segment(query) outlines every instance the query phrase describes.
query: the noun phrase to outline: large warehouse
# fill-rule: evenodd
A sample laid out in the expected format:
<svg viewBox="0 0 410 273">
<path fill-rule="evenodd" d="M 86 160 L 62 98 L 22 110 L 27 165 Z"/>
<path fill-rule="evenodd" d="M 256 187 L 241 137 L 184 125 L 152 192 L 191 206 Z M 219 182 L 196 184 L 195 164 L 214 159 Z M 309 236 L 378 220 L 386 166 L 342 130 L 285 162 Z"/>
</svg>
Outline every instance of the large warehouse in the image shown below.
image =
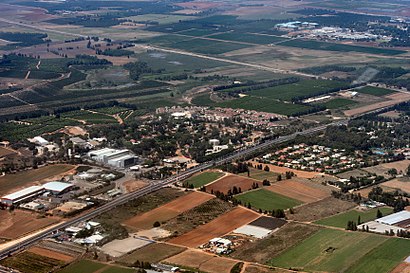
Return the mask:
<svg viewBox="0 0 410 273">
<path fill-rule="evenodd" d="M 45 191 L 44 187 L 40 186 L 32 186 L 21 190 L 4 196 L 0 198 L 1 203 L 2 203 L 8 206 L 16 205 L 17 204 L 28 200 L 37 196 L 41 194 Z"/>
<path fill-rule="evenodd" d="M 137 161 L 137 157 L 130 151 L 126 149 L 122 150 L 118 150 L 109 148 L 104 148 L 104 149 L 92 151 L 88 153 L 88 156 L 92 159 L 98 162 L 110 165 L 114 167 L 121 168 L 126 168 L 135 165 Z"/>
<path fill-rule="evenodd" d="M 49 182 L 41 186 L 32 186 L 4 196 L 0 198 L 0 202 L 8 206 L 16 205 L 25 202 L 27 202 L 33 199 L 46 192 L 56 195 L 62 194 L 72 189 L 73 185 L 69 183 L 65 183 L 56 181 L 54 182 Z"/>
</svg>

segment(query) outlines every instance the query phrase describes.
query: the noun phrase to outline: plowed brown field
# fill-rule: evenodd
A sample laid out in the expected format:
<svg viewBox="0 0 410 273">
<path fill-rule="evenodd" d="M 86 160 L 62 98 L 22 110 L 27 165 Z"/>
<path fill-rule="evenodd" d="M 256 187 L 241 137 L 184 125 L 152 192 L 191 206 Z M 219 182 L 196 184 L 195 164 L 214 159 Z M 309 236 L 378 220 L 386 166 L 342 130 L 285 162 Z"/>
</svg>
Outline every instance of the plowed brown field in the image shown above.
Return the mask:
<svg viewBox="0 0 410 273">
<path fill-rule="evenodd" d="M 182 213 L 191 209 L 215 197 L 206 193 L 200 192 L 194 192 L 178 198 L 164 205 L 143 214 L 135 216 L 125 221 L 123 224 L 129 227 L 137 229 L 145 229 L 152 228 L 155 221 L 161 222 L 169 220 L 177 216 Z"/>
<path fill-rule="evenodd" d="M 61 253 L 47 249 L 39 247 L 33 247 L 28 250 L 30 252 L 41 256 L 50 258 L 55 259 L 66 262 L 70 262 L 74 260 L 74 257 L 71 256 L 66 254 Z"/>
<path fill-rule="evenodd" d="M 323 190 L 316 188 L 308 186 L 310 185 L 293 180 L 284 180 L 282 181 L 276 182 L 269 186 L 264 188 L 273 192 L 295 199 L 299 200 L 306 203 L 314 202 L 320 200 L 329 196 L 329 193 Z"/>
<path fill-rule="evenodd" d="M 240 207 L 239 207 L 219 217 L 212 221 L 207 224 L 201 226 L 183 235 L 170 240 L 169 242 L 175 244 L 194 248 L 206 243 L 211 239 L 222 236 L 243 225 L 247 224 L 256 219 L 259 218 L 260 215 L 250 210 Z"/>
</svg>

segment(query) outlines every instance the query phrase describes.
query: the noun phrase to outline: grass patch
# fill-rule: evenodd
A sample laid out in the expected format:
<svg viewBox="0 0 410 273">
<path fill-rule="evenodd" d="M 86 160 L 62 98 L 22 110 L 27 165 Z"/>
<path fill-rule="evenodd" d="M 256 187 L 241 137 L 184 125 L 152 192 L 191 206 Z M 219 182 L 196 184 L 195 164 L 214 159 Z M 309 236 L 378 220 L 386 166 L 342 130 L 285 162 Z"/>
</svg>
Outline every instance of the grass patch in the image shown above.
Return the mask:
<svg viewBox="0 0 410 273">
<path fill-rule="evenodd" d="M 198 53 L 215 55 L 224 53 L 244 48 L 249 47 L 248 45 L 237 44 L 226 42 L 213 41 L 209 40 L 197 39 L 188 40 L 179 42 L 169 45 L 169 47 Z"/>
<path fill-rule="evenodd" d="M 270 44 L 287 40 L 286 38 L 279 37 L 275 36 L 261 35 L 246 33 L 227 32 L 229 33 L 223 33 L 209 36 L 209 38 L 211 38 L 230 41 L 241 42 L 262 45 L 266 44 Z"/>
<path fill-rule="evenodd" d="M 255 168 L 249 167 L 250 173 L 250 178 L 262 181 L 265 180 L 265 179 L 270 181 L 271 182 L 275 182 L 277 179 L 278 174 L 273 172 L 269 172 L 262 170 L 257 169 Z M 248 175 L 249 174 L 245 173 L 238 174 L 242 176 L 248 177 Z"/>
<path fill-rule="evenodd" d="M 214 102 L 210 99 L 210 95 L 208 92 L 207 94 L 203 94 L 195 97 L 192 99 L 192 103 L 199 106 L 210 106 L 214 104 Z"/>
<path fill-rule="evenodd" d="M 360 93 L 367 94 L 380 97 L 388 95 L 395 93 L 395 91 L 387 89 L 375 87 L 370 86 L 366 86 L 366 87 L 356 89 L 356 91 Z"/>
<path fill-rule="evenodd" d="M 390 272 L 410 254 L 410 241 L 408 240 L 396 238 L 391 238 L 368 253 L 349 268 L 346 272 L 349 273 L 379 273 Z"/>
<path fill-rule="evenodd" d="M 235 196 L 236 199 L 241 200 L 242 204 L 246 204 L 250 203 L 253 208 L 265 210 L 270 211 L 278 209 L 286 209 L 302 204 L 300 201 L 286 197 L 282 195 L 263 189 L 260 189 L 252 191 L 246 193 Z"/>
<path fill-rule="evenodd" d="M 377 208 L 366 211 L 363 211 L 351 210 L 347 212 L 343 213 L 327 218 L 317 221 L 315 223 L 323 225 L 344 228 L 346 228 L 348 220 L 349 221 L 354 221 L 357 223 L 359 215 L 362 223 L 374 220 L 376 219 L 377 212 Z M 379 208 L 383 215 L 387 215 L 392 213 L 393 209 L 389 207 L 388 207 Z"/>
<path fill-rule="evenodd" d="M 303 48 L 314 50 L 336 51 L 341 52 L 355 52 L 373 54 L 385 55 L 392 56 L 401 54 L 406 53 L 406 51 L 400 50 L 382 48 L 361 46 L 350 45 L 324 42 L 311 40 L 302 40 L 296 39 L 298 40 L 292 40 L 284 42 L 279 45 L 284 46 Z"/>
<path fill-rule="evenodd" d="M 131 273 L 135 272 L 135 269 L 127 268 L 105 264 L 100 263 L 88 260 L 82 260 L 80 261 L 75 263 L 68 266 L 62 270 L 57 272 L 60 273 L 90 273 L 94 272 L 105 273 Z"/>
<path fill-rule="evenodd" d="M 324 229 L 319 231 L 301 243 L 272 259 L 268 264 L 286 268 L 297 268 L 303 271 L 315 271 L 338 272 L 343 272 L 354 265 L 371 250 L 376 248 L 390 239 L 382 236 L 366 233 L 356 232 L 347 232 L 336 230 Z"/>
<path fill-rule="evenodd" d="M 303 80 L 298 82 L 290 84 L 281 85 L 277 86 L 253 91 L 249 92 L 250 95 L 259 97 L 263 97 L 273 99 L 277 99 L 286 101 L 290 101 L 295 98 L 302 97 L 309 97 L 318 95 L 329 90 L 339 89 L 346 86 L 346 83 L 341 82 L 337 81 L 315 80 Z"/>
<path fill-rule="evenodd" d="M 322 105 L 328 109 L 333 109 L 344 108 L 350 105 L 356 104 L 356 102 L 355 101 L 343 98 L 334 98 L 322 104 L 320 105 Z"/>
<path fill-rule="evenodd" d="M 225 174 L 218 172 L 205 172 L 198 175 L 191 177 L 184 181 L 184 184 L 193 185 L 195 189 L 205 185 L 210 183 L 223 176 Z"/>
<path fill-rule="evenodd" d="M 303 113 L 313 108 L 310 106 L 298 104 L 286 103 L 278 101 L 265 98 L 261 98 L 248 96 L 241 98 L 227 101 L 219 103 L 214 106 L 219 107 L 239 109 L 252 110 L 273 113 L 290 116 L 293 115 L 298 115 L 299 113 Z"/>
</svg>

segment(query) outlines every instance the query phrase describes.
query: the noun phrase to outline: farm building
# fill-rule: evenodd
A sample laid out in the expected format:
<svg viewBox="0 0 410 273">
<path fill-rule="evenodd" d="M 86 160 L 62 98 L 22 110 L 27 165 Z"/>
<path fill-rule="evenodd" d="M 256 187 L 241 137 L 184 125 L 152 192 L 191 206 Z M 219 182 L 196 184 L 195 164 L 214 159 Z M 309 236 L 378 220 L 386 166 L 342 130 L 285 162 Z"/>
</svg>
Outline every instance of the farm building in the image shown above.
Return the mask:
<svg viewBox="0 0 410 273">
<path fill-rule="evenodd" d="M 1 203 L 6 205 L 9 206 L 15 205 L 22 202 L 27 201 L 41 194 L 45 191 L 44 187 L 40 186 L 32 186 L 21 190 L 4 196 L 0 198 Z"/>
<path fill-rule="evenodd" d="M 104 148 L 104 149 L 92 151 L 88 153 L 88 156 L 92 159 L 98 162 L 110 165 L 114 167 L 122 168 L 126 168 L 135 165 L 136 161 L 137 161 L 137 157 L 130 152 L 130 151 L 126 149 L 122 150 L 118 150 L 109 148 Z"/>
<path fill-rule="evenodd" d="M 68 192 L 73 186 L 73 184 L 55 181 L 53 182 L 49 182 L 43 185 L 44 189 L 54 195 L 60 195 L 60 194 Z"/>
<path fill-rule="evenodd" d="M 395 213 L 378 219 L 375 221 L 382 224 L 395 226 L 403 228 L 410 228 L 410 211 L 402 211 Z"/>
</svg>

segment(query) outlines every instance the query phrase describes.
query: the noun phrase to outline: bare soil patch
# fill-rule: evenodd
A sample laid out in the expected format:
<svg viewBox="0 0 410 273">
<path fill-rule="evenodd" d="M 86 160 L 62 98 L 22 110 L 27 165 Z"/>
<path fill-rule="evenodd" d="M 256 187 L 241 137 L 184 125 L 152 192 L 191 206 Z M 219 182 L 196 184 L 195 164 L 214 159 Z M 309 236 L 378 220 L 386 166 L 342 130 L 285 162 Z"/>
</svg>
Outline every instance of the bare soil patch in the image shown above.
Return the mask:
<svg viewBox="0 0 410 273">
<path fill-rule="evenodd" d="M 141 180 L 131 180 L 123 183 L 123 185 L 125 188 L 126 192 L 132 192 L 141 188 L 142 188 L 147 185 L 147 183 Z"/>
<path fill-rule="evenodd" d="M 344 111 L 345 116 L 353 116 L 369 112 L 377 109 L 386 107 L 391 106 L 404 101 L 410 100 L 410 93 L 397 92 L 397 93 L 392 94 L 384 97 L 389 100 L 381 102 L 380 102 L 373 104 L 368 105 L 349 110 Z"/>
<path fill-rule="evenodd" d="M 80 127 L 76 126 L 68 126 L 62 130 L 62 132 L 67 134 L 71 136 L 84 135 L 88 134 L 86 133 L 88 132 L 84 129 Z"/>
<path fill-rule="evenodd" d="M 179 265 L 191 268 L 196 268 L 202 271 L 212 273 L 229 273 L 231 269 L 238 261 L 230 259 L 217 256 L 203 252 L 199 250 L 193 250 L 189 249 L 177 255 L 167 259 L 164 262 L 172 264 Z"/>
<path fill-rule="evenodd" d="M 2 147 L 0 147 L 0 157 L 4 157 L 10 155 L 17 153 L 11 149 L 6 148 Z"/>
<path fill-rule="evenodd" d="M 401 174 L 405 173 L 410 164 L 410 160 L 401 160 L 403 161 L 399 161 L 387 163 L 382 164 L 366 168 L 364 168 L 364 170 L 371 173 L 375 173 L 378 175 L 386 176 L 388 171 L 388 170 L 393 168 L 397 170 L 399 174 Z"/>
<path fill-rule="evenodd" d="M 126 226 L 137 229 L 144 229 L 151 228 L 156 221 L 163 222 L 171 219 L 175 217 L 181 213 L 187 211 L 192 208 L 197 206 L 215 197 L 208 194 L 201 192 L 193 192 L 186 195 L 148 212 L 131 218 L 123 222 Z"/>
<path fill-rule="evenodd" d="M 309 182 L 302 183 L 294 179 L 291 180 L 285 180 L 273 183 L 272 185 L 265 188 L 276 193 L 295 199 L 299 200 L 306 203 L 309 203 L 321 200 L 329 196 L 329 192 L 313 187 L 308 185 Z"/>
<path fill-rule="evenodd" d="M 294 220 L 304 222 L 309 222 L 314 221 L 340 213 L 348 210 L 354 207 L 355 205 L 354 203 L 345 201 L 331 197 L 329 197 L 322 200 L 312 203 L 301 206 L 294 209 L 294 214 L 287 213 L 287 219 Z"/>
<path fill-rule="evenodd" d="M 213 238 L 222 236 L 230 232 L 239 227 L 259 218 L 259 214 L 247 209 L 240 207 L 238 207 L 233 210 L 219 217 L 214 220 L 191 231 L 183 235 L 170 240 L 169 242 L 175 244 L 194 248 L 206 243 Z"/>
<path fill-rule="evenodd" d="M 207 192 L 214 193 L 218 192 L 217 191 L 221 192 L 225 194 L 230 190 L 232 191 L 232 190 L 234 186 L 239 189 L 240 187 L 242 192 L 252 189 L 252 185 L 255 183 L 259 185 L 260 188 L 262 186 L 262 182 L 257 180 L 252 179 L 241 176 L 235 175 L 229 175 L 224 177 L 205 187 Z"/>
<path fill-rule="evenodd" d="M 143 247 L 134 251 L 118 260 L 119 263 L 127 265 L 131 265 L 137 261 L 137 260 L 146 262 L 155 263 L 159 262 L 164 259 L 166 259 L 170 257 L 180 253 L 187 248 L 175 246 L 163 243 L 155 243 Z"/>
<path fill-rule="evenodd" d="M 20 210 L 15 210 L 11 212 L 3 210 L 0 210 L 0 237 L 7 239 L 15 239 L 24 235 L 41 229 L 56 223 L 59 221 L 55 218 L 50 217 L 44 218 L 39 218 L 40 215 Z"/>
<path fill-rule="evenodd" d="M 253 262 L 257 262 L 263 264 L 267 262 L 275 256 L 279 254 L 302 241 L 318 231 L 320 227 L 298 223 L 290 222 L 271 235 L 263 239 L 245 243 L 240 248 L 233 252 L 230 256 L 237 259 Z"/>
<path fill-rule="evenodd" d="M 410 179 L 406 178 L 397 178 L 383 183 L 380 185 L 385 186 L 391 188 L 400 190 L 410 194 Z"/>
<path fill-rule="evenodd" d="M 27 250 L 30 252 L 41 256 L 58 260 L 65 262 L 70 262 L 74 260 L 74 257 L 61 253 L 47 249 L 39 247 L 33 247 Z"/>
<path fill-rule="evenodd" d="M 405 262 L 400 264 L 395 268 L 394 267 L 393 271 L 390 272 L 393 273 L 410 273 L 410 264 Z"/>
<path fill-rule="evenodd" d="M 254 161 L 248 161 L 253 164 L 252 165 L 256 166 L 261 164 L 263 169 L 267 166 L 269 167 L 269 171 L 272 172 L 277 173 L 281 173 L 283 174 L 287 172 L 293 172 L 297 177 L 306 178 L 308 179 L 313 178 L 317 176 L 323 176 L 324 174 L 316 172 L 312 172 L 297 170 L 289 168 L 283 167 L 278 166 L 270 164 L 265 164 Z"/>
</svg>

